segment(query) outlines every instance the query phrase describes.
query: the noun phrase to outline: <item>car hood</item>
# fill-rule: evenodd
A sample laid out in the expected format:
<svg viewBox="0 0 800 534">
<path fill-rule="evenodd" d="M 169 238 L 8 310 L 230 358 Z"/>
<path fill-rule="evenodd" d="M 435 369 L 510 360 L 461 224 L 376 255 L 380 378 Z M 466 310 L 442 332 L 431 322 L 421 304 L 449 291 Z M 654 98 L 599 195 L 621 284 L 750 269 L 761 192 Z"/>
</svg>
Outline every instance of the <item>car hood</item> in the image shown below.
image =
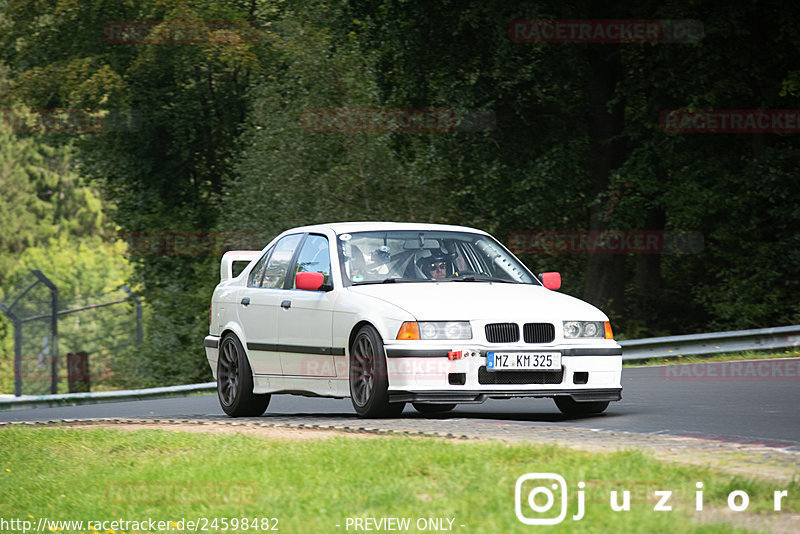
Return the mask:
<svg viewBox="0 0 800 534">
<path fill-rule="evenodd" d="M 470 320 L 551 322 L 561 320 L 583 320 L 608 321 L 607 316 L 594 306 L 573 297 L 547 289 L 538 285 L 480 282 L 424 282 L 420 283 L 395 283 L 355 286 L 349 287 L 350 291 L 380 299 L 402 308 L 420 320 Z"/>
</svg>

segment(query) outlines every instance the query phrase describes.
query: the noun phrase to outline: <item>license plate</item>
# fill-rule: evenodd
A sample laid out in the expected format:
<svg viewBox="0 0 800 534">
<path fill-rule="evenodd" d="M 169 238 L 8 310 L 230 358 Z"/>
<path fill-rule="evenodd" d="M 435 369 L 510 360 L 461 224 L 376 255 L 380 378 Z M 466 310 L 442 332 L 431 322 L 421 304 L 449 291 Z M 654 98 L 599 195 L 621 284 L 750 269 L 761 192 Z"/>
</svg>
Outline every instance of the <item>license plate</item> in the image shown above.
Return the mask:
<svg viewBox="0 0 800 534">
<path fill-rule="evenodd" d="M 561 370 L 561 353 L 557 352 L 541 352 L 537 353 L 521 352 L 489 352 L 487 355 L 487 371 L 526 370 Z"/>
</svg>

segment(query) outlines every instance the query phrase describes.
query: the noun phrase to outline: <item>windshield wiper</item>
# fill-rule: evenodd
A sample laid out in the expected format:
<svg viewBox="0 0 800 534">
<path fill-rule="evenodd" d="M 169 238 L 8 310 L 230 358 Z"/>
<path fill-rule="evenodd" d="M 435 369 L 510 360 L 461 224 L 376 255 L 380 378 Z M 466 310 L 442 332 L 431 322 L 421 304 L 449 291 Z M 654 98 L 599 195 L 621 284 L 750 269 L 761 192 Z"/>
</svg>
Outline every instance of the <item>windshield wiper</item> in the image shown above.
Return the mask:
<svg viewBox="0 0 800 534">
<path fill-rule="evenodd" d="M 464 277 L 453 278 L 449 280 L 460 282 L 490 282 L 509 283 L 513 283 L 515 284 L 520 282 L 497 278 L 476 278 L 473 276 L 468 276 Z"/>
<path fill-rule="evenodd" d="M 421 280 L 400 278 L 394 277 L 396 278 L 387 278 L 380 280 L 374 280 L 354 282 L 352 285 L 368 285 L 381 284 L 401 282 L 416 282 Z"/>
</svg>

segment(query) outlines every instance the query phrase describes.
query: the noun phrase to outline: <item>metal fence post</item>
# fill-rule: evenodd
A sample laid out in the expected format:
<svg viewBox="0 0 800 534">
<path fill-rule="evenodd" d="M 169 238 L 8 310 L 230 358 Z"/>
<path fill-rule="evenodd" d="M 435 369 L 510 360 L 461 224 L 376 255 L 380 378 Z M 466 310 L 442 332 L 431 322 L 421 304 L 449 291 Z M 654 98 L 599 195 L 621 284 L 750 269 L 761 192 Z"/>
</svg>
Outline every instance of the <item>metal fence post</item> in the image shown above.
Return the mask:
<svg viewBox="0 0 800 534">
<path fill-rule="evenodd" d="M 15 380 L 14 384 L 15 396 L 20 397 L 22 394 L 22 325 L 18 318 L 14 317 L 13 321 L 14 329 L 14 364 Z"/>
<path fill-rule="evenodd" d="M 51 295 L 51 351 L 51 394 L 58 394 L 58 290 L 54 283 L 39 270 L 30 271 L 51 290 Z"/>
<path fill-rule="evenodd" d="M 70 392 L 79 387 L 89 390 L 89 375 L 88 357 L 101 358 L 91 366 L 97 369 L 97 381 L 113 374 L 110 360 L 124 345 L 143 344 L 143 301 L 127 287 L 120 287 L 128 294 L 123 298 L 59 310 L 59 306 L 64 304 L 59 297 L 58 287 L 40 270 L 30 270 L 28 277 L 22 279 L 8 294 L 9 302 L 0 302 L 0 310 L 8 317 L 14 328 L 14 394 L 19 397 L 29 391 L 28 380 L 36 381 L 33 394 L 58 394 L 60 379 L 59 373 L 63 363 Z M 97 315 L 91 321 L 97 320 L 113 329 L 124 328 L 124 333 L 104 331 L 101 335 L 104 339 L 89 339 L 79 333 L 79 326 L 58 323 L 67 315 L 131 302 L 136 304 L 135 339 L 131 339 L 134 331 L 129 319 L 104 321 Z M 39 365 L 34 368 L 27 365 L 31 350 L 39 350 Z M 73 353 L 74 364 L 71 368 L 68 356 L 61 360 L 60 349 Z M 125 343 L 109 346 L 119 337 L 125 335 Z M 86 385 L 75 385 L 86 375 Z M 40 339 L 42 344 L 34 346 Z M 75 354 L 82 356 L 76 359 Z"/>
<path fill-rule="evenodd" d="M 138 296 L 135 296 L 131 289 L 126 285 L 121 286 L 121 288 L 134 302 L 136 306 L 136 325 L 137 345 L 141 345 L 143 342 L 142 309 L 142 305 L 141 300 Z"/>
</svg>

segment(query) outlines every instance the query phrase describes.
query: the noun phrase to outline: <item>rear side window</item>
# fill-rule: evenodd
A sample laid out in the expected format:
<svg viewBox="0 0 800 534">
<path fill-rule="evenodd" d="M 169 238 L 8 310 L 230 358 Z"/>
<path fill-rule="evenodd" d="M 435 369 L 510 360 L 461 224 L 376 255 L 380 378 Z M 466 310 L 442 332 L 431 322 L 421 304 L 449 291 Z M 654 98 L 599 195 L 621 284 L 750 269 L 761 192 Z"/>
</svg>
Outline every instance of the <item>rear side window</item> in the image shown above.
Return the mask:
<svg viewBox="0 0 800 534">
<path fill-rule="evenodd" d="M 308 236 L 298 257 L 295 272 L 321 272 L 324 277 L 324 283 L 328 285 L 330 278 L 330 268 L 331 270 L 329 243 L 326 237 L 312 234 Z M 296 288 L 296 281 L 293 281 L 292 287 Z"/>
<path fill-rule="evenodd" d="M 250 273 L 247 283 L 248 287 L 261 287 L 262 280 L 263 280 L 266 263 L 274 247 L 272 247 L 264 253 Z"/>
</svg>

